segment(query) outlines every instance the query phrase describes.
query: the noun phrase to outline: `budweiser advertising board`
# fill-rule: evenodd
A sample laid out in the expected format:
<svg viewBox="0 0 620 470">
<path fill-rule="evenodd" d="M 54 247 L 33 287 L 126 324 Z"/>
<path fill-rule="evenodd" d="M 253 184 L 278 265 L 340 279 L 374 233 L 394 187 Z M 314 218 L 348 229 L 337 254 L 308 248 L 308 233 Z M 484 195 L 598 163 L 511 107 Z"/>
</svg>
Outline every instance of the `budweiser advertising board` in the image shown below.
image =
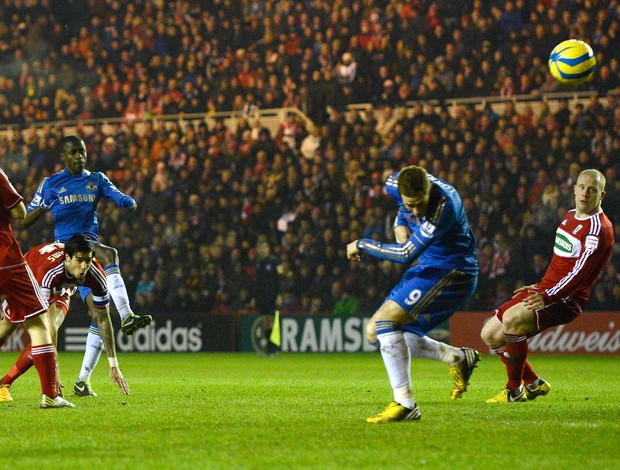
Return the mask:
<svg viewBox="0 0 620 470">
<path fill-rule="evenodd" d="M 539 354 L 620 354 L 620 312 L 589 312 L 585 311 L 573 322 L 546 330 L 529 340 L 529 352 Z M 484 323 L 491 315 L 490 313 L 472 312 L 458 312 L 450 319 L 450 343 L 455 346 L 464 346 L 476 348 L 480 351 L 489 352 L 488 348 L 480 338 L 480 332 Z"/>
</svg>

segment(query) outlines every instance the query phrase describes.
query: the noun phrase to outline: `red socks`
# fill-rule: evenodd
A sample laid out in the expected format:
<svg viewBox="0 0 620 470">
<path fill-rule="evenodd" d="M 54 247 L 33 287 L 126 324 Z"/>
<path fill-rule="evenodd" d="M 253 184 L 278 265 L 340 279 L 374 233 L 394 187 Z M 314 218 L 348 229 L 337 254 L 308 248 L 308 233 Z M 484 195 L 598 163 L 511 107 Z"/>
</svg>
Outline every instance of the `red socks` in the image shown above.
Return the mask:
<svg viewBox="0 0 620 470">
<path fill-rule="evenodd" d="M 31 351 L 32 360 L 40 378 L 42 393 L 54 399 L 57 395 L 57 391 L 56 376 L 57 376 L 56 365 L 55 349 L 53 344 L 43 344 L 45 345 L 32 346 Z"/>
<path fill-rule="evenodd" d="M 7 374 L 2 379 L 2 383 L 6 385 L 11 385 L 17 378 L 23 374 L 33 365 L 33 361 L 31 355 L 31 344 L 29 343 L 24 349 L 19 357 L 16 362 Z"/>
<path fill-rule="evenodd" d="M 506 346 L 503 356 L 506 358 L 506 366 L 508 378 L 507 388 L 508 387 L 513 390 L 517 390 L 520 387 L 524 377 L 524 368 L 527 357 L 528 350 L 527 335 L 515 335 L 505 334 Z"/>
<path fill-rule="evenodd" d="M 526 360 L 524 364 L 523 377 L 523 381 L 525 385 L 529 385 L 536 381 L 539 377 L 536 373 L 531 366 L 531 365 L 527 359 Z"/>
</svg>

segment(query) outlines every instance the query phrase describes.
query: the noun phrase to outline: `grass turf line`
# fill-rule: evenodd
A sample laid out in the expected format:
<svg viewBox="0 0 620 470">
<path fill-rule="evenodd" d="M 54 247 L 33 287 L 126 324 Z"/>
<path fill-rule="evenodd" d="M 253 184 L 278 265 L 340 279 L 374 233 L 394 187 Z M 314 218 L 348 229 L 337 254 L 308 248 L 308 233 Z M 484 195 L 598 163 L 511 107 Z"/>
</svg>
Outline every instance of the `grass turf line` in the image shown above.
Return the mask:
<svg viewBox="0 0 620 470">
<path fill-rule="evenodd" d="M 620 433 L 620 393 L 617 386 L 618 358 L 611 356 L 534 356 L 531 361 L 539 373 L 553 385 L 551 394 L 528 403 L 490 405 L 483 402 L 498 392 L 506 381 L 502 365 L 495 357 L 485 356 L 473 376 L 463 400 L 449 401 L 451 382 L 447 366 L 433 361 L 412 360 L 412 373 L 415 395 L 422 413 L 422 421 L 377 425 L 366 424 L 365 418 L 383 410 L 392 397 L 382 362 L 378 354 L 280 354 L 272 359 L 252 354 L 120 354 L 121 367 L 133 394 L 124 397 L 109 381 L 105 360 L 97 369 L 91 383 L 99 398 L 75 398 L 71 391 L 83 356 L 76 353 L 61 353 L 60 362 L 67 398 L 76 404 L 76 409 L 38 410 L 40 396 L 37 373 L 32 369 L 12 386 L 13 403 L 1 403 L 3 416 L 0 430 L 6 438 L 3 455 L 12 468 L 69 468 L 81 465 L 92 469 L 191 468 L 227 469 L 232 468 L 375 468 L 492 469 L 517 465 L 519 469 L 618 468 Z M 14 352 L 0 354 L 0 366 L 6 371 L 17 356 Z"/>
</svg>

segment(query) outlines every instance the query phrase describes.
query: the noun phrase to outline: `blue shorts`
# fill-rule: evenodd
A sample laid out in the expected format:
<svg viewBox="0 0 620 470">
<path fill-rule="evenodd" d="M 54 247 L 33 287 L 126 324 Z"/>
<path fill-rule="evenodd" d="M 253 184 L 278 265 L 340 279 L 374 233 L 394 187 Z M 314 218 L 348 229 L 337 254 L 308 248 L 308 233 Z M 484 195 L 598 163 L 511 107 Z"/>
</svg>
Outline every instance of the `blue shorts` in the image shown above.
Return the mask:
<svg viewBox="0 0 620 470">
<path fill-rule="evenodd" d="M 466 274 L 455 270 L 450 271 L 433 268 L 423 267 L 418 265 L 407 270 L 400 281 L 389 294 L 386 300 L 392 300 L 401 306 L 412 318 L 412 322 L 402 326 L 403 330 L 424 336 L 446 320 L 472 296 L 477 286 L 477 275 Z"/>
</svg>

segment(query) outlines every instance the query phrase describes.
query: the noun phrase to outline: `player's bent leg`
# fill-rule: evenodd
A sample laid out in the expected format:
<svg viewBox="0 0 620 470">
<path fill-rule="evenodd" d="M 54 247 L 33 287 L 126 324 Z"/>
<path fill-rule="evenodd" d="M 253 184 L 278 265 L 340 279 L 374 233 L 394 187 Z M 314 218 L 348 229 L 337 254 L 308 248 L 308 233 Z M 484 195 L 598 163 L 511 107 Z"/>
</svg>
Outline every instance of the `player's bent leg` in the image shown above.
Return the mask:
<svg viewBox="0 0 620 470">
<path fill-rule="evenodd" d="M 140 329 L 144 328 L 150 325 L 152 321 L 152 316 L 148 315 L 137 315 L 132 312 L 121 322 L 121 329 L 122 333 L 126 336 L 130 336 Z"/>
<path fill-rule="evenodd" d="M 495 316 L 491 316 L 485 323 L 481 331 L 481 338 L 486 345 L 493 349 L 497 349 L 501 347 L 505 344 L 504 327 L 500 320 Z"/>
<path fill-rule="evenodd" d="M 536 316 L 533 310 L 526 307 L 523 303 L 520 303 L 508 309 L 504 314 L 501 322 L 504 330 L 504 336 L 509 335 L 525 335 L 537 332 Z"/>
<path fill-rule="evenodd" d="M 367 341 L 378 348 L 381 347 L 377 338 L 376 327 L 375 322 L 373 316 L 366 326 L 366 330 L 365 332 Z"/>
<path fill-rule="evenodd" d="M 411 332 L 412 331 L 405 331 L 404 335 L 412 357 L 428 359 L 441 361 L 450 366 L 449 371 L 453 379 L 453 384 L 451 390 L 451 399 L 454 400 L 462 397 L 462 394 L 466 391 L 469 384 L 469 380 L 477 364 L 480 360 L 480 354 L 475 349 L 469 348 L 458 348 L 435 340 L 427 336 Z M 413 327 L 417 328 L 417 321 Z M 410 324 L 405 328 L 410 328 Z"/>
<path fill-rule="evenodd" d="M 125 283 L 120 270 L 118 253 L 116 249 L 102 244 L 96 244 L 96 255 L 104 268 L 108 283 L 108 290 L 113 301 L 121 318 L 121 330 L 125 336 L 129 336 L 133 334 L 138 330 L 146 327 L 150 325 L 152 321 L 152 316 L 148 315 L 137 315 L 132 311 Z"/>
<path fill-rule="evenodd" d="M 57 395 L 56 372 L 56 352 L 52 342 L 51 336 L 47 328 L 46 321 L 41 315 L 27 319 L 24 323 L 31 338 L 32 356 L 32 360 L 37 371 L 40 379 L 42 391 L 42 401 L 40 407 L 45 408 L 74 407 L 74 405 Z"/>
<path fill-rule="evenodd" d="M 528 401 L 523 384 L 525 364 L 527 360 L 528 350 L 528 334 L 536 331 L 536 319 L 535 312 L 527 307 L 523 302 L 518 302 L 503 312 L 501 319 L 503 327 L 505 342 L 505 348 L 502 361 L 505 365 L 508 379 L 505 388 L 497 395 L 489 399 L 486 403 L 506 403 Z"/>
</svg>

